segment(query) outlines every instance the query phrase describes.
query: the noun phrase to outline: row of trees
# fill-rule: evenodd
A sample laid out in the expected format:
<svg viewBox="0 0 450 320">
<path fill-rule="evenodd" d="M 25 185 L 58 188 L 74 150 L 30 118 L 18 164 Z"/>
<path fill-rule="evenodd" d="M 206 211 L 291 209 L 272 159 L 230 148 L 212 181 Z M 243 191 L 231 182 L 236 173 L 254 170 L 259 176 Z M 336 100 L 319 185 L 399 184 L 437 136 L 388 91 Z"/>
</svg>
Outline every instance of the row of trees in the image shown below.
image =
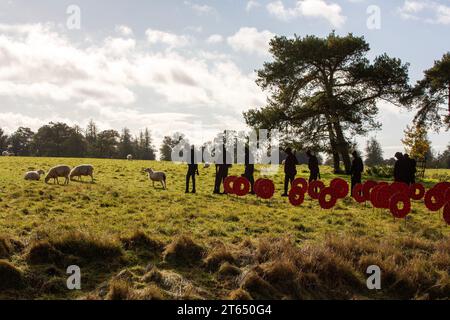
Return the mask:
<svg viewBox="0 0 450 320">
<path fill-rule="evenodd" d="M 403 140 L 405 146 L 405 150 L 413 159 L 426 159 L 427 168 L 435 168 L 450 169 L 450 144 L 448 145 L 446 150 L 441 153 L 437 153 L 432 150 L 430 141 L 425 136 L 424 140 L 411 137 L 411 131 L 406 129 L 405 140 Z M 394 157 L 385 159 L 381 144 L 374 138 L 371 138 L 367 143 L 365 150 L 366 157 L 365 158 L 365 163 L 368 167 L 385 166 L 393 166 L 396 160 Z"/>
<path fill-rule="evenodd" d="M 121 133 L 114 130 L 99 131 L 95 123 L 91 121 L 85 130 L 62 123 L 51 123 L 42 127 L 35 133 L 31 129 L 22 127 L 8 137 L 0 127 L 0 151 L 7 150 L 19 156 L 77 157 L 112 158 L 118 158 L 122 159 L 131 154 L 135 159 L 150 160 L 156 160 L 156 152 L 149 129 L 142 131 L 134 138 L 130 133 L 130 129 L 124 128 Z M 428 167 L 437 168 L 450 168 L 450 144 L 443 153 L 436 154 L 432 151 L 431 144 L 421 126 L 405 129 L 405 137 L 403 141 L 406 151 L 415 159 L 427 158 Z M 371 138 L 367 143 L 365 150 L 365 164 L 370 167 L 385 165 L 393 165 L 395 159 L 391 158 L 385 159 L 381 145 L 375 138 Z M 188 143 L 185 135 L 181 133 L 175 133 L 164 138 L 159 150 L 161 161 L 171 161 L 173 148 L 182 140 Z M 308 164 L 308 158 L 304 152 L 295 152 L 300 164 Z M 333 157 L 323 161 L 319 154 L 319 162 L 333 166 Z M 212 142 L 206 142 L 201 147 L 205 149 L 212 149 Z M 280 154 L 280 162 L 287 157 L 281 149 Z M 230 150 L 236 146 L 229 145 Z"/>
<path fill-rule="evenodd" d="M 129 129 L 124 128 L 121 133 L 115 130 L 109 130 L 99 131 L 97 126 L 92 120 L 84 131 L 78 126 L 71 127 L 64 123 L 50 123 L 39 128 L 37 132 L 33 132 L 30 128 L 21 127 L 15 132 L 8 137 L 1 128 L 0 131 L 0 150 L 7 150 L 19 156 L 71 157 L 117 158 L 125 158 L 131 153 L 136 159 L 153 160 L 156 158 L 156 154 L 151 135 L 148 129 L 142 130 L 136 138 L 132 136 Z"/>
<path fill-rule="evenodd" d="M 445 54 L 441 60 L 436 62 L 434 67 L 425 72 L 425 77 L 414 86 L 409 85 L 408 64 L 384 54 L 371 61 L 368 58 L 370 47 L 363 37 L 356 37 L 352 34 L 342 37 L 333 32 L 326 39 L 312 36 L 288 38 L 284 37 L 275 37 L 270 44 L 270 50 L 273 59 L 258 71 L 257 84 L 270 95 L 267 106 L 250 110 L 244 114 L 247 124 L 254 128 L 277 129 L 284 133 L 285 143 L 297 149 L 312 149 L 330 154 L 336 172 L 341 172 L 341 161 L 349 174 L 351 164 L 350 153 L 355 135 L 363 135 L 382 126 L 375 119 L 379 111 L 377 104 L 381 101 L 386 101 L 401 107 L 414 108 L 418 110 L 414 125 L 423 128 L 450 128 L 450 101 L 449 97 L 450 77 L 450 53 Z M 447 101 L 449 110 L 446 112 Z"/>
</svg>

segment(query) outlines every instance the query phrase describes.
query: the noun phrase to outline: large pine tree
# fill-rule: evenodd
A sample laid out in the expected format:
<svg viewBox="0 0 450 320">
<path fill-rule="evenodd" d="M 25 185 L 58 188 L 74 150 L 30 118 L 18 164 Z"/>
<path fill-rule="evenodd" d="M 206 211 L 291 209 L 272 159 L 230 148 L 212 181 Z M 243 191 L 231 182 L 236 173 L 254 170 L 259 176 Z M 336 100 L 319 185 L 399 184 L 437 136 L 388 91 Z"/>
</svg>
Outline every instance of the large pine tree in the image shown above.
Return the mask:
<svg viewBox="0 0 450 320">
<path fill-rule="evenodd" d="M 438 130 L 442 128 L 450 129 L 450 51 L 443 56 L 441 60 L 436 61 L 433 67 L 425 71 L 425 75 L 423 79 L 417 83 L 406 102 L 416 106 L 418 111 L 415 120 L 415 122 L 422 126 L 428 125 Z"/>
<path fill-rule="evenodd" d="M 351 164 L 350 153 L 350 142 L 355 135 L 363 134 L 380 126 L 375 120 L 378 110 L 377 103 L 380 99 L 396 103 L 408 88 L 408 65 L 403 64 L 399 59 L 390 58 L 386 54 L 376 57 L 373 62 L 368 60 L 369 44 L 361 37 L 356 37 L 351 34 L 343 37 L 337 35 L 333 32 L 327 38 L 319 38 L 315 36 L 295 37 L 291 39 L 284 37 L 275 37 L 270 44 L 270 51 L 273 57 L 273 61 L 265 63 L 263 69 L 258 71 L 257 84 L 271 95 L 266 107 L 250 110 L 244 114 L 247 123 L 254 128 L 279 129 L 284 133 L 284 139 L 295 141 L 302 148 L 316 147 L 333 155 L 335 171 L 340 171 L 340 159 L 344 162 L 346 172 L 350 171 Z"/>
</svg>

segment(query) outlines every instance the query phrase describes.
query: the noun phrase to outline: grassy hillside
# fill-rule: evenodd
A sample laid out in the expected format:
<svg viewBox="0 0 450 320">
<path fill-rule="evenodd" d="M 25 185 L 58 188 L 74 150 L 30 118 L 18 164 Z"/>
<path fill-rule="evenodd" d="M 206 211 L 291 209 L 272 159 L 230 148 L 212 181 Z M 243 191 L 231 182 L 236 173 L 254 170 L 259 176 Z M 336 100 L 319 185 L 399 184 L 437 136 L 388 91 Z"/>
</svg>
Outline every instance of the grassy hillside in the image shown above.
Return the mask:
<svg viewBox="0 0 450 320">
<path fill-rule="evenodd" d="M 421 203 L 414 203 L 411 218 L 406 221 L 395 221 L 388 212 L 355 203 L 352 199 L 345 199 L 332 211 L 321 210 L 317 202 L 308 199 L 302 207 L 294 208 L 281 196 L 283 175 L 274 176 L 278 193 L 273 200 L 263 201 L 251 196 L 243 198 L 213 195 L 214 169 L 201 169 L 198 185 L 198 195 L 184 194 L 185 166 L 156 162 L 86 159 L 14 158 L 0 157 L 0 260 L 0 298 L 107 298 L 124 299 L 175 298 L 365 298 L 441 298 L 450 296 L 449 268 L 450 262 L 449 228 L 439 214 L 428 212 Z M 47 169 L 58 164 L 76 165 L 90 162 L 96 169 L 95 184 L 71 182 L 69 186 L 47 185 L 43 182 L 27 182 L 23 180 L 23 173 L 32 169 Z M 369 292 L 365 286 L 365 269 L 369 262 L 384 266 L 386 272 L 385 285 L 379 293 Z M 82 290 L 74 292 L 65 289 L 66 266 L 77 263 L 82 269 Z M 154 189 L 142 170 L 145 166 L 168 173 L 168 190 Z M 450 175 L 450 171 L 440 170 L 427 175 L 425 183 L 430 185 Z M 328 181 L 334 178 L 329 169 L 323 168 L 322 180 Z M 242 174 L 243 168 L 235 165 L 230 174 Z M 307 168 L 300 168 L 300 176 L 308 177 Z M 2 288 L 2 279 L 17 279 L 17 281 L 5 281 Z"/>
</svg>

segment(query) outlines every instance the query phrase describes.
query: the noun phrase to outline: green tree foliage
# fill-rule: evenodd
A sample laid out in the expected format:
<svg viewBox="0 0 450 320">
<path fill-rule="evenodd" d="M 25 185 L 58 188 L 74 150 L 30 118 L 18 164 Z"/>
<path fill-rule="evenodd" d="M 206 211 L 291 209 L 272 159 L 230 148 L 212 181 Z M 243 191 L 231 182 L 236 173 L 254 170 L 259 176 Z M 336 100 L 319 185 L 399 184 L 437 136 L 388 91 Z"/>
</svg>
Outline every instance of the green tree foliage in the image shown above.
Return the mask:
<svg viewBox="0 0 450 320">
<path fill-rule="evenodd" d="M 78 127 L 70 127 L 64 123 L 51 123 L 40 128 L 33 138 L 33 142 L 34 154 L 38 156 L 57 157 L 81 157 L 85 155 L 87 146 L 85 139 Z"/>
<path fill-rule="evenodd" d="M 8 145 L 8 137 L 2 129 L 0 127 L 0 152 L 1 152 L 7 149 Z"/>
<path fill-rule="evenodd" d="M 32 144 L 34 133 L 30 128 L 20 127 L 17 131 L 10 136 L 8 143 L 11 147 L 11 151 L 16 155 L 21 156 L 28 156 L 32 154 Z"/>
<path fill-rule="evenodd" d="M 5 135 L 3 130 L 0 128 L 0 151 L 8 150 L 19 156 L 71 157 L 118 158 L 124 159 L 128 154 L 132 154 L 135 159 L 150 160 L 155 160 L 156 153 L 150 131 L 148 128 L 140 132 L 138 137 L 134 138 L 132 137 L 129 129 L 124 128 L 121 135 L 115 130 L 111 130 L 99 131 L 95 122 L 91 120 L 85 131 L 77 126 L 71 127 L 64 123 L 50 123 L 39 128 L 35 135 L 29 128 L 20 128 L 9 137 Z"/>
<path fill-rule="evenodd" d="M 442 153 L 437 156 L 434 164 L 433 165 L 438 168 L 449 169 L 450 169 L 450 143 L 447 147 L 447 149 Z"/>
<path fill-rule="evenodd" d="M 132 142 L 133 150 L 133 156 L 138 159 L 147 160 L 156 160 L 156 154 L 151 135 L 147 127 L 144 131 L 140 131 L 139 137 L 134 138 Z"/>
<path fill-rule="evenodd" d="M 419 125 L 426 125 L 438 129 L 445 127 L 448 131 L 450 127 L 450 51 L 443 56 L 441 60 L 435 62 L 434 66 L 428 70 L 426 70 L 424 78 L 420 81 L 417 84 L 406 99 L 405 103 L 409 103 L 415 106 L 418 110 L 415 120 Z"/>
<path fill-rule="evenodd" d="M 171 136 L 164 136 L 162 144 L 160 148 L 160 160 L 163 161 L 171 161 L 172 159 L 172 151 L 174 147 L 178 145 L 179 142 L 185 138 L 185 135 L 177 132 Z"/>
<path fill-rule="evenodd" d="M 349 173 L 351 165 L 349 141 L 356 135 L 364 134 L 381 126 L 375 120 L 378 111 L 377 102 L 381 99 L 396 103 L 408 89 L 408 65 L 402 63 L 399 59 L 391 58 L 385 54 L 375 58 L 373 62 L 368 60 L 369 44 L 361 37 L 356 37 L 351 34 L 343 37 L 337 36 L 334 32 L 325 38 L 310 36 L 303 38 L 296 36 L 292 39 L 277 37 L 272 40 L 270 45 L 273 61 L 265 63 L 263 69 L 258 71 L 257 85 L 271 94 L 268 103 L 265 107 L 251 110 L 244 114 L 246 122 L 254 128 L 279 129 L 284 133 L 284 140 L 295 142 L 303 148 L 313 148 L 333 155 L 335 171 L 340 171 L 340 159 L 344 162 L 345 170 Z"/>
<path fill-rule="evenodd" d="M 98 130 L 97 126 L 93 120 L 90 120 L 85 132 L 85 137 L 87 145 L 87 156 L 93 157 L 97 155 L 97 149 L 96 151 L 97 141 Z"/>
<path fill-rule="evenodd" d="M 153 145 L 153 141 L 150 132 L 148 128 L 146 128 L 144 132 L 140 134 L 139 149 L 139 158 L 145 160 L 155 160 L 156 158 L 156 154 L 155 149 Z"/>
<path fill-rule="evenodd" d="M 383 151 L 381 145 L 375 138 L 371 138 L 367 143 L 365 151 L 366 151 L 366 157 L 365 164 L 370 167 L 378 166 L 383 165 L 384 161 L 383 155 Z"/>
<path fill-rule="evenodd" d="M 97 136 L 97 142 L 96 147 L 97 157 L 102 158 L 114 158 L 118 157 L 119 153 L 118 149 L 119 143 L 120 134 L 115 130 L 106 130 L 101 132 Z"/>
<path fill-rule="evenodd" d="M 129 155 L 133 155 L 134 147 L 133 149 L 132 137 L 129 129 L 128 128 L 124 128 L 120 137 L 119 148 L 118 147 L 119 157 L 122 158 L 126 158 L 128 154 Z"/>
</svg>

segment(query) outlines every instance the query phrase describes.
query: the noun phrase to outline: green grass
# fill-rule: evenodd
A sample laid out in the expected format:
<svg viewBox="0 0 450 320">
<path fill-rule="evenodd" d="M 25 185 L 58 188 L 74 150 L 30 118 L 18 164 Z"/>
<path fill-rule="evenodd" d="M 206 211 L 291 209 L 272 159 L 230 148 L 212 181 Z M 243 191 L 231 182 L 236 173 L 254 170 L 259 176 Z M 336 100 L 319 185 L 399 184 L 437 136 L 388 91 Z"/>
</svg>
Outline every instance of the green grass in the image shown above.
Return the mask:
<svg viewBox="0 0 450 320">
<path fill-rule="evenodd" d="M 73 255 L 68 260 L 86 264 L 89 275 L 84 280 L 89 284 L 80 292 L 68 292 L 64 290 L 36 290 L 26 289 L 3 294 L 7 297 L 40 298 L 73 298 L 85 296 L 96 290 L 122 268 L 135 268 L 135 274 L 145 273 L 142 269 L 151 261 L 168 272 L 174 270 L 209 292 L 190 291 L 193 296 L 215 298 L 227 296 L 231 288 L 222 288 L 223 284 L 209 271 L 200 271 L 192 268 L 168 267 L 162 258 L 149 257 L 138 250 L 125 250 L 119 240 L 131 236 L 138 231 L 159 243 L 168 244 L 181 235 L 187 235 L 197 243 L 210 249 L 218 243 L 239 247 L 244 241 L 271 238 L 288 238 L 298 245 L 319 244 L 331 236 L 354 236 L 375 241 L 397 238 L 417 238 L 424 241 L 437 241 L 448 238 L 450 230 L 439 213 L 429 213 L 421 202 L 414 203 L 411 219 L 407 221 L 395 221 L 387 210 L 376 210 L 348 199 L 339 202 L 336 208 L 330 211 L 321 210 L 317 202 L 309 199 L 299 208 L 292 207 L 287 199 L 281 198 L 283 178 L 282 173 L 272 178 L 275 182 L 277 193 L 274 199 L 266 201 L 250 196 L 243 198 L 228 196 L 213 195 L 214 168 L 201 169 L 197 183 L 198 195 L 184 194 L 186 166 L 159 162 L 89 159 L 73 159 L 0 157 L 0 237 L 20 242 L 25 248 L 8 255 L 8 260 L 22 270 L 27 277 L 44 271 L 49 266 L 30 266 L 27 262 L 27 250 L 38 241 L 49 241 L 54 248 L 65 255 Z M 95 166 L 95 184 L 72 182 L 67 186 L 23 181 L 23 173 L 33 169 L 48 169 L 56 164 L 79 165 L 85 162 Z M 164 171 L 168 174 L 168 190 L 154 189 L 141 169 L 147 167 Z M 83 256 L 96 254 L 87 249 L 95 244 L 103 253 L 123 251 L 123 257 L 105 267 L 100 260 L 96 262 Z M 425 182 L 430 186 L 443 176 L 450 175 L 450 170 L 428 173 Z M 330 168 L 324 167 L 322 177 L 325 182 L 334 178 Z M 243 174 L 243 166 L 233 166 L 231 175 Z M 300 167 L 299 176 L 308 177 L 307 167 Z M 76 235 L 77 241 L 63 241 L 68 235 Z M 63 279 L 64 273 L 61 265 L 55 267 L 63 273 L 58 279 Z M 47 276 L 40 280 L 47 284 L 51 280 Z"/>
</svg>

